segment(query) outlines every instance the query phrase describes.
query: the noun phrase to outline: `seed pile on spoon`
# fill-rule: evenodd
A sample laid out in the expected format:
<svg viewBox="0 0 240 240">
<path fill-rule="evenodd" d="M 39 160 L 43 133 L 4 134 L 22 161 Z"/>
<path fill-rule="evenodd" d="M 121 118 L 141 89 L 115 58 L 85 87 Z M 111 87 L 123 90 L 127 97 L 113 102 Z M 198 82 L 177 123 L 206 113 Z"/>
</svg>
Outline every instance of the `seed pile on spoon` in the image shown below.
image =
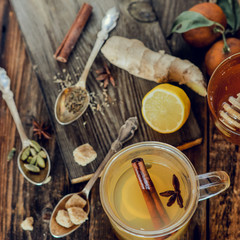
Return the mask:
<svg viewBox="0 0 240 240">
<path fill-rule="evenodd" d="M 72 89 L 72 91 L 70 91 L 67 89 L 65 90 L 66 94 L 65 99 L 65 106 L 69 112 L 72 112 L 74 114 L 81 111 L 84 106 L 85 98 L 86 100 L 87 96 L 86 91 L 85 91 L 80 88 L 76 88 L 78 89 Z"/>
</svg>

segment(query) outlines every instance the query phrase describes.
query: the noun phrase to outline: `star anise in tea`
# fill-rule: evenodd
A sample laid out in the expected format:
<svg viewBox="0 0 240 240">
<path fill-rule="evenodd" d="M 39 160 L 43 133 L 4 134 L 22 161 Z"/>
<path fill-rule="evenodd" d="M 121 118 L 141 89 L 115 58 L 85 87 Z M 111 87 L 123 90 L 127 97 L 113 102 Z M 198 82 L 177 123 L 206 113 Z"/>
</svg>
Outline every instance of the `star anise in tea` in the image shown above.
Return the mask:
<svg viewBox="0 0 240 240">
<path fill-rule="evenodd" d="M 33 129 L 34 135 L 37 135 L 40 140 L 42 137 L 42 136 L 47 139 L 50 139 L 51 137 L 51 135 L 47 132 L 49 131 L 47 131 L 49 127 L 45 127 L 44 125 L 45 124 L 41 122 L 39 123 L 35 121 L 33 121 Z"/>
<path fill-rule="evenodd" d="M 183 208 L 183 199 L 181 195 L 180 187 L 180 183 L 176 175 L 174 173 L 173 175 L 172 182 L 174 189 L 175 190 L 169 190 L 164 192 L 158 193 L 163 197 L 169 197 L 169 199 L 167 205 L 168 207 L 172 206 L 175 202 L 177 199 L 177 202 L 180 208 Z"/>
<path fill-rule="evenodd" d="M 99 69 L 95 71 L 98 75 L 98 78 L 97 76 L 96 80 L 103 81 L 103 87 L 105 88 L 109 85 L 109 81 L 112 85 L 112 86 L 116 86 L 115 81 L 106 63 L 104 61 L 103 68 Z"/>
</svg>

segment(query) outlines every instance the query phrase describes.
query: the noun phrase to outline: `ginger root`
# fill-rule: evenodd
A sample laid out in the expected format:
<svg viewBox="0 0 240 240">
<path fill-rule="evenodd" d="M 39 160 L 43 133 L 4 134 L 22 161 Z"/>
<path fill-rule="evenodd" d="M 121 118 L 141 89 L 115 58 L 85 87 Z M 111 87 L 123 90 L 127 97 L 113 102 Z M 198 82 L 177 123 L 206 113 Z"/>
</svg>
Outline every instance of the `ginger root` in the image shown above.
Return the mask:
<svg viewBox="0 0 240 240">
<path fill-rule="evenodd" d="M 155 52 L 151 50 L 144 46 L 142 42 L 136 39 L 128 39 L 123 37 L 117 36 L 113 36 L 107 40 L 101 51 L 106 58 L 113 64 L 121 68 L 138 77 L 160 83 L 172 81 L 178 82 L 180 84 L 184 84 L 202 96 L 207 96 L 206 87 L 203 75 L 198 67 L 189 61 L 178 58 L 165 53 L 164 51 Z"/>
</svg>

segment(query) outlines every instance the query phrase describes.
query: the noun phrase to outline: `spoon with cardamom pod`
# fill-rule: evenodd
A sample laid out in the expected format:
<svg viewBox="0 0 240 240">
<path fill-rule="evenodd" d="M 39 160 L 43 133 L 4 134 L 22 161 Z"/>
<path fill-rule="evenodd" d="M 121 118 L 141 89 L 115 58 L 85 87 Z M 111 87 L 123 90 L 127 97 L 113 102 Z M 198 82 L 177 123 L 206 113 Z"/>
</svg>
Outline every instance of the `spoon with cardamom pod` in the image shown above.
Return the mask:
<svg viewBox="0 0 240 240">
<path fill-rule="evenodd" d="M 137 117 L 130 117 L 120 129 L 117 139 L 113 142 L 109 151 L 106 156 L 81 192 L 68 194 L 61 199 L 53 210 L 50 221 L 50 231 L 52 235 L 57 238 L 64 237 L 68 235 L 80 227 L 82 223 L 86 220 L 90 210 L 89 198 L 89 194 L 94 184 L 100 175 L 104 167 L 109 160 L 115 153 L 121 149 L 123 144 L 132 138 L 134 134 L 138 127 L 138 122 Z M 66 207 L 66 204 L 71 197 L 75 195 L 75 199 L 76 199 L 76 194 L 79 199 L 78 194 L 82 198 L 81 202 L 85 202 L 83 203 L 82 208 Z M 71 223 L 71 219 L 78 219 L 80 221 L 77 225 L 76 222 Z M 71 218 L 69 216 L 71 211 L 73 214 L 72 210 L 75 210 L 75 215 Z M 70 205 L 74 205 L 72 200 Z M 77 201 L 74 199 L 75 205 Z"/>
<path fill-rule="evenodd" d="M 59 124 L 66 125 L 71 123 L 79 118 L 86 110 L 88 106 L 90 101 L 90 97 L 88 92 L 86 89 L 86 82 L 88 74 L 93 63 L 96 57 L 104 42 L 108 37 L 108 33 L 115 28 L 119 16 L 119 12 L 116 7 L 112 7 L 114 8 L 109 9 L 106 14 L 102 21 L 102 27 L 101 31 L 97 35 L 97 39 L 83 71 L 77 83 L 71 87 L 65 88 L 60 92 L 56 100 L 54 109 L 55 113 L 55 117 Z"/>
<path fill-rule="evenodd" d="M 18 166 L 20 171 L 27 180 L 33 184 L 40 185 L 44 183 L 48 177 L 50 172 L 51 165 L 49 156 L 46 150 L 42 147 L 35 141 L 28 139 L 26 135 L 16 106 L 13 97 L 13 93 L 10 89 L 10 80 L 6 73 L 4 69 L 0 67 L 0 91 L 2 91 L 2 97 L 6 102 L 11 113 L 15 123 L 21 139 L 22 145 L 22 149 L 17 158 Z"/>
</svg>

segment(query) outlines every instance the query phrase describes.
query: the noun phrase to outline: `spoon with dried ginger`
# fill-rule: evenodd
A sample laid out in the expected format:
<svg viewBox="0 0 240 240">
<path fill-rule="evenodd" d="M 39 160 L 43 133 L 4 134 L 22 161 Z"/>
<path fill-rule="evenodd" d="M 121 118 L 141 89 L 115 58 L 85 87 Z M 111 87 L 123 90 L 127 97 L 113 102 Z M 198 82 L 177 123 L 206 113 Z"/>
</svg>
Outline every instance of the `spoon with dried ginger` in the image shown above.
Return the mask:
<svg viewBox="0 0 240 240">
<path fill-rule="evenodd" d="M 38 143 L 27 138 L 15 103 L 13 97 L 13 93 L 10 89 L 10 80 L 6 73 L 6 71 L 2 68 L 0 68 L 0 91 L 2 91 L 2 97 L 6 102 L 11 113 L 16 126 L 19 133 L 22 144 L 22 149 L 17 158 L 18 167 L 24 178 L 33 184 L 40 185 L 44 184 L 48 177 L 50 172 L 51 164 L 49 156 L 46 150 L 38 144 Z M 41 157 L 41 169 L 34 164 L 27 164 L 25 160 L 21 160 L 22 156 L 27 149 L 34 148 L 34 151 L 36 154 L 41 152 L 46 160 Z M 37 154 L 36 156 L 37 159 Z"/>
<path fill-rule="evenodd" d="M 65 209 L 65 205 L 68 200 L 75 194 L 77 194 L 81 197 L 86 200 L 87 203 L 83 209 L 87 214 L 88 215 L 90 211 L 89 198 L 89 194 L 94 184 L 100 175 L 104 167 L 109 160 L 115 153 L 121 149 L 123 144 L 129 140 L 134 136 L 134 134 L 138 127 L 138 121 L 137 117 L 130 117 L 120 129 L 119 132 L 117 139 L 113 142 L 110 149 L 102 162 L 96 171 L 86 185 L 82 191 L 77 193 L 72 193 L 67 195 L 60 200 L 54 209 L 51 216 L 50 223 L 50 231 L 53 237 L 59 238 L 64 237 L 68 235 L 73 232 L 81 226 L 81 224 L 79 225 L 73 225 L 72 227 L 68 228 L 63 227 L 57 223 L 56 218 L 58 211 L 61 210 Z"/>
</svg>

